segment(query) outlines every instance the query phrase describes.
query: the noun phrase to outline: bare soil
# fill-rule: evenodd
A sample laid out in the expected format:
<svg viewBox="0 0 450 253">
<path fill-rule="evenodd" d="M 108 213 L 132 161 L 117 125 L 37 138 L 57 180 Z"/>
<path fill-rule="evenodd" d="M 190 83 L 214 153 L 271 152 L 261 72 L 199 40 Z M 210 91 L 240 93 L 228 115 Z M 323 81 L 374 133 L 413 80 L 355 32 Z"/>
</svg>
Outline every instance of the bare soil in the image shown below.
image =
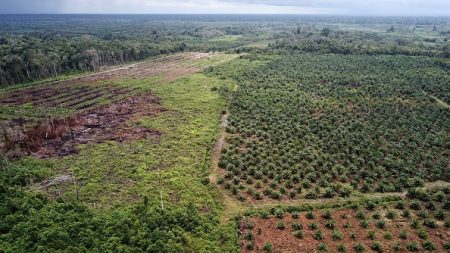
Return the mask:
<svg viewBox="0 0 450 253">
<path fill-rule="evenodd" d="M 160 104 L 160 99 L 151 93 L 146 93 L 141 95 L 129 97 L 123 100 L 114 102 L 110 104 L 79 113 L 74 116 L 62 119 L 49 119 L 41 122 L 29 130 L 9 135 L 16 137 L 8 139 L 3 149 L 10 153 L 12 157 L 19 157 L 28 154 L 41 158 L 70 155 L 78 152 L 77 146 L 80 144 L 95 143 L 99 143 L 107 141 L 115 141 L 122 142 L 160 136 L 161 132 L 154 130 L 137 126 L 133 121 L 144 116 L 154 116 L 165 110 Z"/>
<path fill-rule="evenodd" d="M 294 219 L 290 214 L 286 214 L 284 218 L 280 219 L 272 216 L 268 219 L 264 219 L 257 217 L 249 218 L 254 224 L 254 228 L 251 230 L 254 236 L 254 250 L 249 250 L 245 248 L 249 241 L 242 239 L 241 241 L 242 247 L 240 252 L 265 252 L 263 248 L 266 243 L 272 243 L 273 247 L 272 252 L 300 252 L 304 253 L 313 252 L 320 252 L 317 247 L 321 243 L 327 244 L 328 252 L 338 252 L 338 246 L 343 243 L 346 247 L 348 252 L 356 252 L 354 248 L 359 242 L 365 245 L 365 252 L 376 252 L 370 248 L 373 242 L 380 242 L 383 247 L 382 252 L 394 252 L 391 246 L 398 242 L 402 245 L 402 250 L 396 252 L 410 252 L 406 249 L 406 245 L 414 241 L 418 243 L 421 249 L 417 252 L 427 252 L 422 248 L 423 239 L 419 238 L 417 230 L 410 227 L 410 223 L 413 219 L 404 219 L 400 217 L 393 220 L 382 218 L 386 224 L 385 229 L 376 228 L 374 219 L 370 219 L 370 224 L 368 228 L 361 228 L 359 220 L 355 217 L 356 211 L 349 209 L 332 212 L 332 217 L 336 222 L 336 229 L 340 231 L 343 235 L 342 240 L 333 240 L 332 235 L 333 230 L 325 227 L 326 219 L 321 217 L 322 211 L 315 211 L 316 219 L 307 219 L 304 212 L 300 214 L 300 218 Z M 434 243 L 437 248 L 434 252 L 447 252 L 442 245 L 450 240 L 450 230 L 441 224 L 436 229 L 426 228 L 428 234 L 428 239 Z M 314 220 L 319 224 L 319 229 L 323 232 L 324 240 L 317 240 L 313 238 L 315 231 L 308 227 Z M 292 225 L 295 221 L 299 223 L 303 226 L 303 238 L 296 238 L 293 233 Z M 246 229 L 241 220 L 240 225 L 240 231 L 243 236 L 251 229 Z M 282 219 L 285 225 L 285 229 L 277 229 L 277 223 Z M 372 240 L 368 238 L 368 231 L 375 231 L 375 239 Z M 402 230 L 407 231 L 407 239 L 402 239 L 399 235 Z M 385 239 L 384 235 L 389 232 L 393 235 L 391 240 Z M 357 237 L 354 239 L 350 238 L 352 233 Z M 343 219 L 343 215 L 348 216 Z M 348 227 L 343 227 L 346 223 Z"/>
</svg>

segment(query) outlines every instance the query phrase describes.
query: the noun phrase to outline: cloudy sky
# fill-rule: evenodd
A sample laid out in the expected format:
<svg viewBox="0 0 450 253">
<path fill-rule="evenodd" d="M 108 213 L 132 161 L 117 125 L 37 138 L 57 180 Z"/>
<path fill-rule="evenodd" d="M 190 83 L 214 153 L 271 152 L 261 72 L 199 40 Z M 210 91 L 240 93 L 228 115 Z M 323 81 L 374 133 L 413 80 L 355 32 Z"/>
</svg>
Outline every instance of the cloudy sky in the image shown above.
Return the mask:
<svg viewBox="0 0 450 253">
<path fill-rule="evenodd" d="M 0 13 L 191 13 L 242 13 L 307 14 L 363 15 L 396 15 L 409 16 L 413 15 L 430 16 L 450 16 L 450 0 L 0 0 Z"/>
</svg>

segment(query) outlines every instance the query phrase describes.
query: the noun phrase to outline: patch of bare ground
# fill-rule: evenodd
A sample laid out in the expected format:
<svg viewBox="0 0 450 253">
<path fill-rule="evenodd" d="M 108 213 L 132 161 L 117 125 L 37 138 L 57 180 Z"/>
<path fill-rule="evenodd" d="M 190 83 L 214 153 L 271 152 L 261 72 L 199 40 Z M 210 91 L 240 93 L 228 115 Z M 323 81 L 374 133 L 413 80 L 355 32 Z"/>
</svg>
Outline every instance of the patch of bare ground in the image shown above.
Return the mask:
<svg viewBox="0 0 450 253">
<path fill-rule="evenodd" d="M 156 130 L 135 126 L 134 121 L 139 118 L 146 116 L 154 116 L 165 110 L 161 105 L 159 98 L 151 93 L 145 93 L 140 95 L 131 97 L 79 113 L 71 117 L 60 119 L 48 119 L 39 123 L 30 129 L 16 128 L 10 129 L 11 133 L 5 134 L 4 139 L 6 139 L 2 148 L 6 152 L 12 157 L 19 157 L 29 154 L 41 158 L 70 155 L 78 152 L 77 146 L 80 144 L 95 143 L 99 143 L 107 141 L 116 141 L 121 142 L 159 136 L 162 134 Z"/>
</svg>

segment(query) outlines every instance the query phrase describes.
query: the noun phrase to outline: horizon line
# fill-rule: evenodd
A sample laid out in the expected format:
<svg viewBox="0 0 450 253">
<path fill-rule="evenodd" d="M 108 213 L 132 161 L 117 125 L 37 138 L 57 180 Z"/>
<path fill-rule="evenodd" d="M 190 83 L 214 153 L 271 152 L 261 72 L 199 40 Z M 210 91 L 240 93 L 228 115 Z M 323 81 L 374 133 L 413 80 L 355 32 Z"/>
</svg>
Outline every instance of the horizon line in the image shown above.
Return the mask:
<svg viewBox="0 0 450 253">
<path fill-rule="evenodd" d="M 369 14 L 355 15 L 332 13 L 327 14 L 325 13 L 320 14 L 318 13 L 256 13 L 0 13 L 0 15 L 219 15 L 237 15 L 241 16 L 246 15 L 250 15 L 259 16 L 268 15 L 291 16 L 328 16 L 351 17 L 446 17 L 450 18 L 450 15 L 432 15 L 428 14 L 420 15 L 422 14 L 406 15 L 394 15 L 384 14 L 386 15 L 378 14 Z"/>
</svg>

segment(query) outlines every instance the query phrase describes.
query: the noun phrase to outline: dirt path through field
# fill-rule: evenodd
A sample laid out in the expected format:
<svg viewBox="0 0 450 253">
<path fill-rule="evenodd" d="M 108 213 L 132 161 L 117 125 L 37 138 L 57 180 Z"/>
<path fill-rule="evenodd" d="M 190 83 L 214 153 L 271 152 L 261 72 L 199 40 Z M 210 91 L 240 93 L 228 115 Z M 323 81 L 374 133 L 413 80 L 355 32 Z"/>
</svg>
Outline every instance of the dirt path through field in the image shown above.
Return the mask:
<svg viewBox="0 0 450 253">
<path fill-rule="evenodd" d="M 212 171 L 210 177 L 210 182 L 215 184 L 217 186 L 219 195 L 219 200 L 223 203 L 224 207 L 223 213 L 220 218 L 222 223 L 227 223 L 237 214 L 245 210 L 243 203 L 239 202 L 230 192 L 223 189 L 217 184 L 217 178 L 224 174 L 218 165 L 221 154 L 221 152 L 224 148 L 226 144 L 225 140 L 227 135 L 225 129 L 228 123 L 228 112 L 222 115 L 220 127 L 220 131 L 212 152 Z"/>
<path fill-rule="evenodd" d="M 212 154 L 212 161 L 213 171 L 211 175 L 210 176 L 210 181 L 213 183 L 217 183 L 217 177 L 220 173 L 220 170 L 218 164 L 220 158 L 221 152 L 224 147 L 225 143 L 225 134 L 226 136 L 225 127 L 227 126 L 228 122 L 228 113 L 224 113 L 226 114 L 223 114 L 221 120 L 219 137 L 214 146 Z"/>
</svg>

